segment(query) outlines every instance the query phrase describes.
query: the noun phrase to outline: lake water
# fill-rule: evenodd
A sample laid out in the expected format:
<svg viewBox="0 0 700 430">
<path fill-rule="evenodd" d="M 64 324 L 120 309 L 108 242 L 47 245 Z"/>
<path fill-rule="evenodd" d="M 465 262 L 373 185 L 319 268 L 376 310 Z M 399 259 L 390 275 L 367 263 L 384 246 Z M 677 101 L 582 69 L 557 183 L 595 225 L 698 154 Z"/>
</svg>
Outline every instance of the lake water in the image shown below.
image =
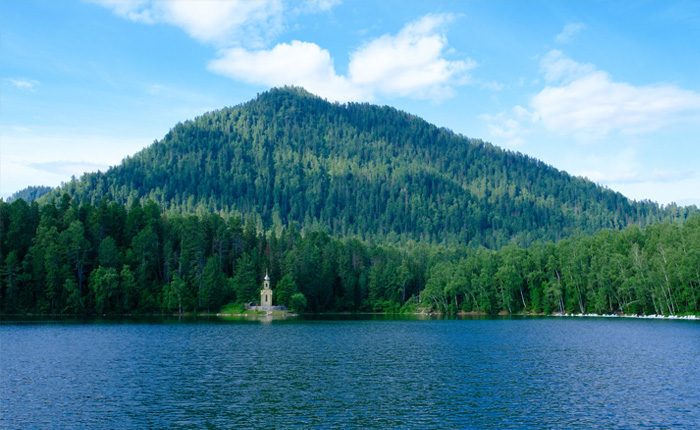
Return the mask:
<svg viewBox="0 0 700 430">
<path fill-rule="evenodd" d="M 160 320 L 76 323 L 65 322 L 15 323 L 5 320 L 0 327 L 0 428 L 383 428 L 698 428 L 700 424 L 700 322 L 588 318 L 522 318 L 451 320 L 338 319 L 251 321 L 198 320 L 194 321 Z"/>
</svg>

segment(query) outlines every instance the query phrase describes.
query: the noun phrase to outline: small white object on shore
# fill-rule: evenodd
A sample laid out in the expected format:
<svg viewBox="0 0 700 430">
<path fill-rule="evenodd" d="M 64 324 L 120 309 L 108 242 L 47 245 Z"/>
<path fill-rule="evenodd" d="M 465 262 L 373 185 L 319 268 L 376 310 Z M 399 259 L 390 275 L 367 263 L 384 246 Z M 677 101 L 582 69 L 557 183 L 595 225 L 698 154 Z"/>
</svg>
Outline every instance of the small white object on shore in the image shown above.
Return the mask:
<svg viewBox="0 0 700 430">
<path fill-rule="evenodd" d="M 632 318 L 655 319 L 670 319 L 693 320 L 700 320 L 700 317 L 696 315 L 685 315 L 681 316 L 675 315 L 659 315 L 655 314 L 647 315 L 604 314 L 572 314 L 556 313 L 549 316 L 570 317 L 586 317 L 609 318 Z"/>
</svg>

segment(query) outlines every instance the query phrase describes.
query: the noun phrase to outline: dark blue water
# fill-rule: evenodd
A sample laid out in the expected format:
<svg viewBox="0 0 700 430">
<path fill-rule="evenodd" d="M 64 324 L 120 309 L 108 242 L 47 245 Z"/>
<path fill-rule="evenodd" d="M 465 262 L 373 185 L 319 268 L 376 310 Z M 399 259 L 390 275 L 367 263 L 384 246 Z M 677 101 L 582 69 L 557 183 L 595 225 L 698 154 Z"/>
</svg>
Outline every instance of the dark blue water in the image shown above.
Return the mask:
<svg viewBox="0 0 700 430">
<path fill-rule="evenodd" d="M 700 424 L 700 322 L 615 319 L 541 319 L 426 320 L 373 321 L 367 320 L 153 322 L 12 324 L 4 321 L 0 328 L 0 428 L 543 428 L 698 428 Z"/>
</svg>

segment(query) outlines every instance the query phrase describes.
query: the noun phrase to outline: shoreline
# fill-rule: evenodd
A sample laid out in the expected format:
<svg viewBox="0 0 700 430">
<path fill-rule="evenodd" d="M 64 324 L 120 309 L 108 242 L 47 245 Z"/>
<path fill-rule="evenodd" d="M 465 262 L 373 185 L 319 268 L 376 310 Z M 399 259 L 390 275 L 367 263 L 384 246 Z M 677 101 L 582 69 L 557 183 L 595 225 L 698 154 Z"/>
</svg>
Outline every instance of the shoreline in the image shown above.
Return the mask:
<svg viewBox="0 0 700 430">
<path fill-rule="evenodd" d="M 545 314 L 541 313 L 489 314 L 478 312 L 462 312 L 454 314 L 436 312 L 396 313 L 383 313 L 361 312 L 356 313 L 344 312 L 329 312 L 327 313 L 307 313 L 308 316 L 347 316 L 396 315 L 423 317 L 444 317 L 448 316 L 459 317 L 502 317 L 506 316 L 517 317 L 545 317 L 568 318 L 619 318 L 700 321 L 700 315 L 661 315 L 657 314 L 643 315 L 621 314 L 598 314 L 588 313 L 584 314 L 562 313 Z M 301 315 L 291 312 L 273 313 L 242 313 L 238 314 L 222 313 L 194 313 L 172 314 L 142 314 L 96 315 L 68 314 L 0 314 L 0 322 L 8 317 L 18 317 L 81 318 L 117 318 L 182 317 L 192 318 L 207 317 L 244 317 L 249 318 L 282 317 L 297 317 Z"/>
<path fill-rule="evenodd" d="M 660 315 L 656 314 L 644 315 L 611 314 L 567 314 L 555 313 L 547 316 L 556 317 L 573 317 L 612 318 L 625 318 L 648 319 L 688 320 L 700 320 L 700 316 L 696 315 Z"/>
</svg>

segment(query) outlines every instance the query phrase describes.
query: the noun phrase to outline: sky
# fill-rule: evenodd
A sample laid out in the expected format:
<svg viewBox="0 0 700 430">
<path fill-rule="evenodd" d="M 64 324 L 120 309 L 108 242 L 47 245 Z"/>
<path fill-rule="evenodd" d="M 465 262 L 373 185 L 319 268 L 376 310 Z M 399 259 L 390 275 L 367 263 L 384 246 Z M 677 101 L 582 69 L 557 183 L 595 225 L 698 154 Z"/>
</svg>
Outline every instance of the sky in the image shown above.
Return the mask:
<svg viewBox="0 0 700 430">
<path fill-rule="evenodd" d="M 213 110 L 244 103 L 273 87 L 296 84 L 332 102 L 363 102 L 392 106 L 464 135 L 531 156 L 571 174 L 584 177 L 636 200 L 652 200 L 661 204 L 700 205 L 700 1 L 333 1 L 68 1 L 1 0 L 0 5 L 0 195 L 4 198 L 30 185 L 56 186 L 87 171 L 104 170 L 160 139 L 176 124 Z"/>
</svg>

